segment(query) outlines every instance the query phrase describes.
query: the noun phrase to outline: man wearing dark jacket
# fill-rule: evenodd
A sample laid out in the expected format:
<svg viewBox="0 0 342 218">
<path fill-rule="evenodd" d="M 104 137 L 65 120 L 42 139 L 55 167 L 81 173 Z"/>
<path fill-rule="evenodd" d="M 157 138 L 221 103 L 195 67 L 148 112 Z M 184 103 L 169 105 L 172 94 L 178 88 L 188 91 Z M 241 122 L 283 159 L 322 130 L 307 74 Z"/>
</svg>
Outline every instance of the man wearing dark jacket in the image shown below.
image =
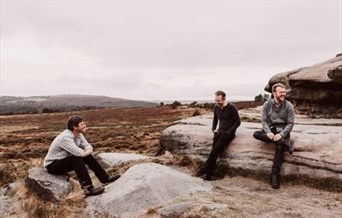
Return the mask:
<svg viewBox="0 0 342 218">
<path fill-rule="evenodd" d="M 240 125 L 240 118 L 237 109 L 233 104 L 226 101 L 226 94 L 222 91 L 217 91 L 215 94 L 215 100 L 216 104 L 214 107 L 214 116 L 212 126 L 212 132 L 214 133 L 213 144 L 212 149 L 208 158 L 204 165 L 200 169 L 195 176 L 201 177 L 205 175 L 204 180 L 212 180 L 213 178 L 214 170 L 216 166 L 216 162 L 219 154 L 225 150 L 230 143 L 235 137 L 236 130 Z M 217 126 L 218 122 L 219 124 L 218 129 Z"/>
</svg>

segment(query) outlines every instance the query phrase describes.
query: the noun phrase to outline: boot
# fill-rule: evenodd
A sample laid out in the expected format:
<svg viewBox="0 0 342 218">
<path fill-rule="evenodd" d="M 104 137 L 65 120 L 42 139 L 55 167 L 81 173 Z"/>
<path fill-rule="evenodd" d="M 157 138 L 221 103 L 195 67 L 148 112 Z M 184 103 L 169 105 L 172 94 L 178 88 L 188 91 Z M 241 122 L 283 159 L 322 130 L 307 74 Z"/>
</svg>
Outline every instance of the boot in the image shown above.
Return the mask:
<svg viewBox="0 0 342 218">
<path fill-rule="evenodd" d="M 280 187 L 280 175 L 277 173 L 272 173 L 271 178 L 271 185 L 273 189 L 279 189 Z"/>
<path fill-rule="evenodd" d="M 88 186 L 83 187 L 84 192 L 86 196 L 92 196 L 102 194 L 104 191 L 105 190 L 104 187 L 95 187 L 92 185 Z"/>
<path fill-rule="evenodd" d="M 121 177 L 121 175 L 115 175 L 113 176 L 109 176 L 107 180 L 104 184 L 106 184 L 106 185 L 115 181 Z"/>
<path fill-rule="evenodd" d="M 283 139 L 282 141 L 283 145 L 284 145 L 288 148 L 290 156 L 291 154 L 292 156 L 294 149 L 294 140 L 292 139 L 286 138 L 288 139 Z"/>
<path fill-rule="evenodd" d="M 194 175 L 197 177 L 203 177 L 201 176 L 205 175 L 206 171 L 205 168 L 200 168 L 200 170 Z"/>
</svg>

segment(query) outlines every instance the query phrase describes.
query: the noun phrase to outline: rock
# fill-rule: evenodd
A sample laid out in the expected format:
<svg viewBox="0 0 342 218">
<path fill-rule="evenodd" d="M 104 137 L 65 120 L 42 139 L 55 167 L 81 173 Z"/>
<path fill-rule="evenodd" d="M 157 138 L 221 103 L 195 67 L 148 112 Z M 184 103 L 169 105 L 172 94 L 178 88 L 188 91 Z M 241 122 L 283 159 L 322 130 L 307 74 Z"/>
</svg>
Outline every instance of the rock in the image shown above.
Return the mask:
<svg viewBox="0 0 342 218">
<path fill-rule="evenodd" d="M 328 73 L 328 77 L 332 80 L 337 82 L 342 83 L 342 65 L 340 65 L 334 69 L 329 70 Z"/>
<path fill-rule="evenodd" d="M 198 207 L 200 211 L 218 210 L 227 208 L 229 206 L 226 204 L 219 204 L 211 202 L 197 202 L 192 201 L 188 202 L 184 202 L 175 204 L 161 208 L 156 212 L 163 218 L 175 218 L 182 217 L 183 214 L 194 208 Z"/>
<path fill-rule="evenodd" d="M 54 202 L 58 202 L 60 198 L 68 194 L 72 191 L 72 186 L 67 180 L 68 176 L 62 176 L 49 174 L 46 170 L 42 168 L 35 167 L 28 170 L 28 175 L 25 181 L 25 186 L 32 192 L 44 200 Z"/>
<path fill-rule="evenodd" d="M 291 137 L 295 140 L 295 151 L 292 156 L 285 152 L 284 161 L 281 173 L 286 176 L 293 176 L 318 181 L 331 181 L 333 184 L 342 183 L 342 163 L 341 126 L 335 126 L 305 125 L 295 124 Z M 262 142 L 253 138 L 253 132 L 260 129 L 262 124 L 242 122 L 236 133 L 236 137 L 232 142 L 219 162 L 227 168 L 237 172 L 251 172 L 251 173 L 268 175 L 271 169 L 274 152 L 274 144 Z M 212 117 L 203 116 L 201 117 L 194 117 L 183 120 L 167 128 L 161 133 L 160 142 L 161 146 L 175 154 L 182 155 L 187 155 L 191 157 L 206 160 L 211 150 L 212 137 L 211 128 Z"/>
<path fill-rule="evenodd" d="M 287 85 L 288 92 L 287 98 L 295 105 L 296 111 L 316 117 L 318 116 L 323 117 L 333 117 L 342 118 L 342 109 L 341 105 L 342 93 L 342 71 L 341 67 L 342 63 L 342 56 L 338 56 L 334 58 L 324 62 L 307 67 L 300 68 L 292 71 L 284 72 L 277 74 L 271 78 L 265 88 L 266 91 L 271 92 L 271 87 L 276 83 L 281 82 Z"/>
<path fill-rule="evenodd" d="M 96 156 L 99 162 L 103 165 L 108 166 L 106 167 L 111 167 L 119 165 L 122 163 L 129 161 L 136 160 L 142 160 L 150 158 L 148 157 L 143 155 L 135 154 L 116 153 L 115 153 L 101 153 Z"/>
<path fill-rule="evenodd" d="M 10 207 L 13 205 L 14 201 L 12 197 L 10 196 L 0 196 L 0 214 L 4 214 L 9 211 Z"/>
<path fill-rule="evenodd" d="M 95 197 L 90 197 L 86 199 L 88 205 L 87 208 L 91 216 L 108 216 L 131 217 L 139 217 L 146 213 L 149 208 L 156 206 L 177 198 L 195 194 L 199 192 L 206 192 L 212 189 L 211 185 L 198 178 L 193 177 L 162 165 L 153 163 L 145 163 L 136 165 L 127 170 L 117 181 L 107 186 L 105 193 Z"/>
</svg>

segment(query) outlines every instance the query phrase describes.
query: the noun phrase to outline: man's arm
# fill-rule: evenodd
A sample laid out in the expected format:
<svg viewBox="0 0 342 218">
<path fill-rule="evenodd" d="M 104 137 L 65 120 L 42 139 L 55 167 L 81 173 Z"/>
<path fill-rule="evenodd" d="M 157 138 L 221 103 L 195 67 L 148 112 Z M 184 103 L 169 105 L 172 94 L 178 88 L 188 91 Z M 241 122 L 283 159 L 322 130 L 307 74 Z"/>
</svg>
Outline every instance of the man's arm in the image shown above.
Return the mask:
<svg viewBox="0 0 342 218">
<path fill-rule="evenodd" d="M 287 109 L 286 107 L 287 113 L 287 123 L 284 129 L 279 133 L 281 136 L 283 138 L 288 136 L 292 130 L 294 125 L 294 108 L 292 104 L 293 103 L 287 102 L 286 101 L 287 105 Z"/>
<path fill-rule="evenodd" d="M 268 115 L 269 107 L 269 103 L 268 101 L 264 103 L 262 113 L 261 119 L 262 129 L 267 133 L 271 133 L 271 132 L 268 122 Z"/>
<path fill-rule="evenodd" d="M 77 157 L 81 157 L 84 156 L 84 150 L 80 148 L 76 145 L 72 136 L 64 136 L 60 142 L 59 145 L 60 147 L 72 155 Z"/>
<path fill-rule="evenodd" d="M 232 114 L 231 113 L 232 117 L 233 121 L 234 119 L 234 123 L 233 125 L 227 132 L 227 134 L 231 135 L 231 134 L 235 133 L 236 129 L 240 126 L 241 123 L 237 108 L 233 105 L 232 106 L 230 111 Z"/>
<path fill-rule="evenodd" d="M 218 117 L 215 111 L 216 111 L 216 105 L 213 110 L 214 114 L 212 125 L 212 131 L 214 132 L 216 130 L 218 122 Z"/>
</svg>

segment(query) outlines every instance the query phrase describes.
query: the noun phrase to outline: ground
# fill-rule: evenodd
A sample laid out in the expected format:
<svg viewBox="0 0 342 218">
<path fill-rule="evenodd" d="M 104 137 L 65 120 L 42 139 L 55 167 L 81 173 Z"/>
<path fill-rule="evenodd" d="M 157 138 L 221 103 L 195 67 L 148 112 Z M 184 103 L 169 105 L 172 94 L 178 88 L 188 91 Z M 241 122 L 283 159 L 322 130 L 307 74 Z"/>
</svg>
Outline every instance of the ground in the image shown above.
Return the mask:
<svg viewBox="0 0 342 218">
<path fill-rule="evenodd" d="M 56 135 L 66 128 L 66 121 L 71 114 L 80 114 L 85 118 L 88 128 L 85 134 L 86 138 L 94 147 L 96 152 L 108 152 L 137 153 L 150 156 L 154 156 L 158 153 L 160 132 L 173 122 L 197 114 L 211 114 L 211 110 L 182 106 L 175 109 L 170 107 L 103 109 L 81 111 L 75 112 L 43 114 L 0 116 L 0 187 L 13 182 L 21 181 L 25 178 L 27 169 L 33 166 L 42 166 L 42 161 L 50 144 Z M 204 212 L 200 210 L 191 211 L 183 217 L 196 217 L 200 216 L 219 217 L 315 217 L 342 217 L 342 194 L 307 187 L 303 185 L 292 185 L 288 183 L 284 184 L 280 190 L 274 190 L 264 181 L 259 181 L 247 178 L 226 176 L 222 179 L 210 182 L 215 187 L 213 195 L 205 197 L 213 201 L 230 205 L 223 213 Z M 165 163 L 190 174 L 194 173 L 194 165 L 181 157 L 173 156 L 171 161 Z M 245 108 L 249 106 L 256 106 L 261 104 L 242 103 L 236 105 L 240 108 Z M 24 210 L 30 210 L 30 207 L 24 207 Z"/>
</svg>

